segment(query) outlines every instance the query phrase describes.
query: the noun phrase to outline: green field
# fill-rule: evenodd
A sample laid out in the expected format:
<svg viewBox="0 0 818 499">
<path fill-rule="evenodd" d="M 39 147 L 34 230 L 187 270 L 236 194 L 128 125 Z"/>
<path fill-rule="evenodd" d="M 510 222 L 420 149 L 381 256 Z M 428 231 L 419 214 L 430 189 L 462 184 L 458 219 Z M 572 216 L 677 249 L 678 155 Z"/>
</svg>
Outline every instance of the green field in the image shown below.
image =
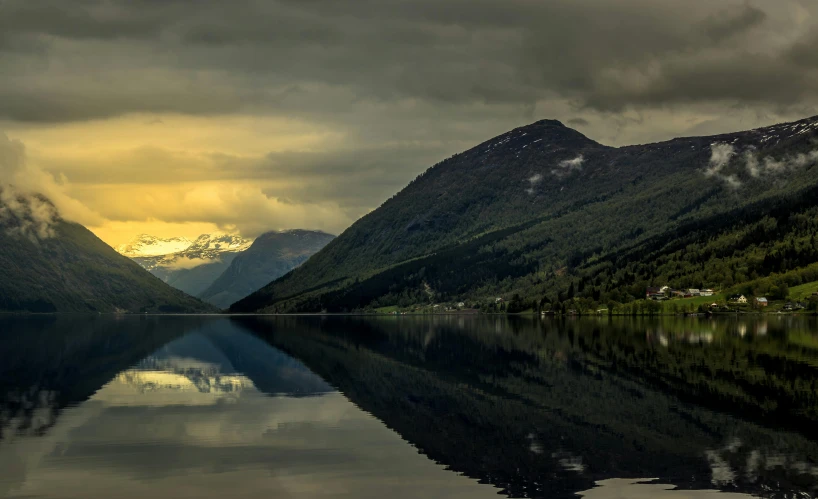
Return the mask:
<svg viewBox="0 0 818 499">
<path fill-rule="evenodd" d="M 818 281 L 808 283 L 804 284 L 790 288 L 790 300 L 805 300 L 809 298 L 813 293 L 818 292 Z"/>
<path fill-rule="evenodd" d="M 680 306 L 687 305 L 697 307 L 700 305 L 709 305 L 713 303 L 726 303 L 726 296 L 722 294 L 716 294 L 712 296 L 702 296 L 696 297 L 675 299 L 664 302 L 665 308 L 666 308 L 673 304 Z"/>
</svg>

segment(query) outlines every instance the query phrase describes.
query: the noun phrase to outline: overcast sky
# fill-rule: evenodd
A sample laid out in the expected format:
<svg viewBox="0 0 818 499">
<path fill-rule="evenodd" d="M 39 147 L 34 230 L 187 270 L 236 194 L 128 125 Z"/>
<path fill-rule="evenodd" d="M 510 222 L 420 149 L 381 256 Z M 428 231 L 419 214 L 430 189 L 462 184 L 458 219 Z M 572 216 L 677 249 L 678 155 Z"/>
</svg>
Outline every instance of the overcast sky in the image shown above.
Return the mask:
<svg viewBox="0 0 818 499">
<path fill-rule="evenodd" d="M 604 144 L 621 145 L 749 128 L 818 115 L 818 3 L 813 0 L 75 0 L 0 0 L 0 134 L 0 168 L 49 173 L 50 188 L 83 205 L 81 209 L 64 208 L 69 216 L 85 224 L 112 245 L 141 233 L 192 236 L 219 228 L 254 236 L 266 230 L 303 227 L 338 233 L 434 163 L 501 133 L 543 118 L 558 119 Z"/>
</svg>

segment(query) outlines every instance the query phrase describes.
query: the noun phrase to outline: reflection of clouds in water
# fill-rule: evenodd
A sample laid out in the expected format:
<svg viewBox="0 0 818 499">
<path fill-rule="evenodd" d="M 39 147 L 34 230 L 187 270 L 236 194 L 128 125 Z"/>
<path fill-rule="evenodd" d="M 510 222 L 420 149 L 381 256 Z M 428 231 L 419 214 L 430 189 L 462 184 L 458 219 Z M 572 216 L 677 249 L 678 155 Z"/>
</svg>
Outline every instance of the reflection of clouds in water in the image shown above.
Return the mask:
<svg viewBox="0 0 818 499">
<path fill-rule="evenodd" d="M 11 497 L 55 496 L 86 499 L 96 497 L 151 498 L 178 497 L 382 497 L 387 493 L 394 497 L 496 497 L 496 489 L 450 472 L 428 460 L 372 416 L 358 409 L 339 392 L 309 397 L 266 396 L 249 384 L 239 392 L 200 390 L 175 374 L 128 370 L 100 389 L 89 402 L 67 409 L 54 428 L 43 437 L 18 439 L 15 446 L 0 445 L 0 495 Z M 137 375 L 150 377 L 150 390 Z"/>
<path fill-rule="evenodd" d="M 785 471 L 788 476 L 807 475 L 818 478 L 818 466 L 804 461 L 775 447 L 771 448 L 752 449 L 747 446 L 738 438 L 733 438 L 720 449 L 705 451 L 705 456 L 710 466 L 712 475 L 711 482 L 714 486 L 721 487 L 732 485 L 742 476 L 748 483 L 758 483 L 761 479 L 763 474 L 775 474 L 779 471 Z"/>
<path fill-rule="evenodd" d="M 597 482 L 597 488 L 576 494 L 587 499 L 749 499 L 753 497 L 745 494 L 728 493 L 712 490 L 677 490 L 673 485 L 654 483 L 657 479 L 611 479 Z"/>
<path fill-rule="evenodd" d="M 709 450 L 705 452 L 712 474 L 712 484 L 721 487 L 729 485 L 734 483 L 736 476 L 728 462 L 716 451 Z"/>
</svg>

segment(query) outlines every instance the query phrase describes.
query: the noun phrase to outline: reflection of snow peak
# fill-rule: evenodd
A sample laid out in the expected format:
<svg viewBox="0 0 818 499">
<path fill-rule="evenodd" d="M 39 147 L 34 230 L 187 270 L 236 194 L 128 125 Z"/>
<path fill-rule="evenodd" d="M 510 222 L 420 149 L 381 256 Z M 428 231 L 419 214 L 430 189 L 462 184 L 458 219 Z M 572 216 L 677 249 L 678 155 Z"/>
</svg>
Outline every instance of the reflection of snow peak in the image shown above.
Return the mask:
<svg viewBox="0 0 818 499">
<path fill-rule="evenodd" d="M 252 381 L 242 375 L 231 375 L 209 374 L 195 371 L 183 373 L 178 373 L 163 371 L 126 370 L 117 375 L 116 381 L 128 385 L 137 387 L 141 393 L 161 390 L 180 391 L 219 394 L 240 392 L 245 389 L 254 387 Z"/>
</svg>

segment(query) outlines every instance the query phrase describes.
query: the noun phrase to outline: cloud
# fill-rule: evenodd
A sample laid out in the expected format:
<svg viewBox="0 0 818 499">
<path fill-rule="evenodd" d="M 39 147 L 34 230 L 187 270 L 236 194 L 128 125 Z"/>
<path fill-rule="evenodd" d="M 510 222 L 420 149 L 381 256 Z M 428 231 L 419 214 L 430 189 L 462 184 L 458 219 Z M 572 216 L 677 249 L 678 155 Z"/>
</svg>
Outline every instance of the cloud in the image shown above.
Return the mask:
<svg viewBox="0 0 818 499">
<path fill-rule="evenodd" d="M 41 197 L 22 193 L 13 187 L 7 185 L 0 188 L 0 226 L 8 235 L 18 235 L 28 238 L 34 242 L 55 236 L 54 225 L 59 219 L 56 208 L 47 200 Z"/>
<path fill-rule="evenodd" d="M 731 159 L 735 156 L 736 152 L 734 145 L 723 143 L 713 143 L 711 146 L 711 156 L 709 161 L 709 165 L 704 171 L 705 177 L 715 178 L 723 182 L 729 188 L 734 190 L 741 187 L 742 183 L 736 174 L 724 174 L 723 171 L 730 163 Z"/>
<path fill-rule="evenodd" d="M 726 186 L 732 189 L 739 189 L 743 184 L 736 174 L 732 174 L 730 175 L 725 175 L 718 177 L 725 182 Z"/>
<path fill-rule="evenodd" d="M 59 220 L 58 209 L 52 201 L 46 197 L 49 193 L 59 195 L 59 187 L 54 179 L 41 171 L 27 164 L 24 144 L 19 141 L 10 139 L 4 134 L 0 132 L 0 223 L 7 234 L 21 235 L 34 241 L 54 236 L 54 224 Z M 63 196 L 57 195 L 58 201 L 69 207 L 73 205 Z"/>
<path fill-rule="evenodd" d="M 212 264 L 217 263 L 221 260 L 215 260 L 192 258 L 181 256 L 166 264 L 164 262 L 162 266 L 172 270 L 191 269 L 206 264 Z"/>
<path fill-rule="evenodd" d="M 718 42 L 739 35 L 744 34 L 753 29 L 760 26 L 767 20 L 768 16 L 764 11 L 749 3 L 745 3 L 741 8 L 726 9 L 712 16 L 702 23 L 703 32 L 713 40 Z"/>
<path fill-rule="evenodd" d="M 0 225 L 7 234 L 21 235 L 33 240 L 48 238 L 54 236 L 53 225 L 57 219 L 56 208 L 45 199 L 30 192 L 21 191 L 15 184 L 19 181 L 23 181 L 26 175 L 25 148 L 21 142 L 11 140 L 4 134 L 0 133 Z"/>
<path fill-rule="evenodd" d="M 565 160 L 558 162 L 557 168 L 551 169 L 551 174 L 559 178 L 563 178 L 570 174 L 571 172 L 581 170 L 582 166 L 584 162 L 584 156 L 580 154 L 580 155 L 572 159 Z"/>
<path fill-rule="evenodd" d="M 719 175 L 723 168 L 727 166 L 732 158 L 736 153 L 735 149 L 732 145 L 724 143 L 715 143 L 711 145 L 711 157 L 709 162 L 709 166 L 705 171 L 706 176 L 710 177 Z"/>
<path fill-rule="evenodd" d="M 776 159 L 771 156 L 764 157 L 762 162 L 759 160 L 755 151 L 747 151 L 745 154 L 746 167 L 749 174 L 754 178 L 758 178 L 764 175 L 777 175 L 803 168 L 810 165 L 818 163 L 818 150 L 814 150 L 807 153 L 800 153 L 780 159 Z"/>
<path fill-rule="evenodd" d="M 746 151 L 745 156 L 746 168 L 751 177 L 757 178 L 761 175 L 762 169 L 756 155 L 754 151 Z"/>
<path fill-rule="evenodd" d="M 398 102 L 460 106 L 458 121 L 477 107 L 517 106 L 520 118 L 540 101 L 566 100 L 581 108 L 607 111 L 680 102 L 764 102 L 779 105 L 801 105 L 805 99 L 815 103 L 815 77 L 807 61 L 785 55 L 809 44 L 811 22 L 778 5 L 692 0 L 683 4 L 638 0 L 577 2 L 558 0 L 545 3 L 511 0 L 502 4 L 489 0 L 397 0 L 380 3 L 346 0 L 305 2 L 237 0 L 226 10 L 216 3 L 200 2 L 193 13 L 185 2 L 90 0 L 69 6 L 56 2 L 5 1 L 0 30 L 9 44 L 43 40 L 45 55 L 13 54 L 0 63 L 5 78 L 0 83 L 0 114 L 18 121 L 56 122 L 112 117 L 134 112 L 187 114 L 285 112 L 325 116 L 351 110 L 362 103 L 391 106 Z M 782 30 L 798 22 L 804 24 L 782 36 Z M 809 4 L 802 8 L 815 15 L 818 8 Z M 346 92 L 350 98 L 326 99 Z M 768 86 L 774 77 L 780 84 Z"/>
<path fill-rule="evenodd" d="M 345 210 L 333 200 L 310 202 L 289 200 L 282 194 L 278 196 L 264 193 L 264 182 L 248 180 L 227 182 L 192 182 L 168 185 L 142 184 L 91 186 L 74 191 L 90 208 L 106 212 L 106 222 L 126 223 L 152 220 L 157 225 L 168 223 L 180 227 L 188 223 L 192 227 L 185 233 L 174 235 L 199 235 L 192 232 L 202 224 L 209 223 L 226 232 L 238 232 L 245 237 L 252 238 L 271 230 L 294 228 L 319 229 L 329 232 L 350 225 L 356 218 L 357 212 Z M 139 232 L 152 231 L 144 226 L 139 228 Z M 280 187 L 274 187 L 274 191 L 287 191 Z M 100 228 L 105 229 L 108 225 L 104 223 Z"/>
<path fill-rule="evenodd" d="M 58 179 L 28 162 L 25 146 L 18 140 L 9 139 L 4 133 L 0 132 L 0 187 L 3 191 L 1 200 L 6 221 L 13 215 L 20 226 L 20 231 L 30 237 L 45 238 L 53 235 L 53 224 L 60 218 L 87 224 L 97 223 L 103 220 L 101 216 L 67 194 L 68 181 L 63 175 Z"/>
<path fill-rule="evenodd" d="M 528 180 L 529 186 L 525 191 L 529 194 L 533 194 L 535 191 L 535 187 L 543 180 L 543 176 L 539 173 L 531 176 Z"/>
</svg>

